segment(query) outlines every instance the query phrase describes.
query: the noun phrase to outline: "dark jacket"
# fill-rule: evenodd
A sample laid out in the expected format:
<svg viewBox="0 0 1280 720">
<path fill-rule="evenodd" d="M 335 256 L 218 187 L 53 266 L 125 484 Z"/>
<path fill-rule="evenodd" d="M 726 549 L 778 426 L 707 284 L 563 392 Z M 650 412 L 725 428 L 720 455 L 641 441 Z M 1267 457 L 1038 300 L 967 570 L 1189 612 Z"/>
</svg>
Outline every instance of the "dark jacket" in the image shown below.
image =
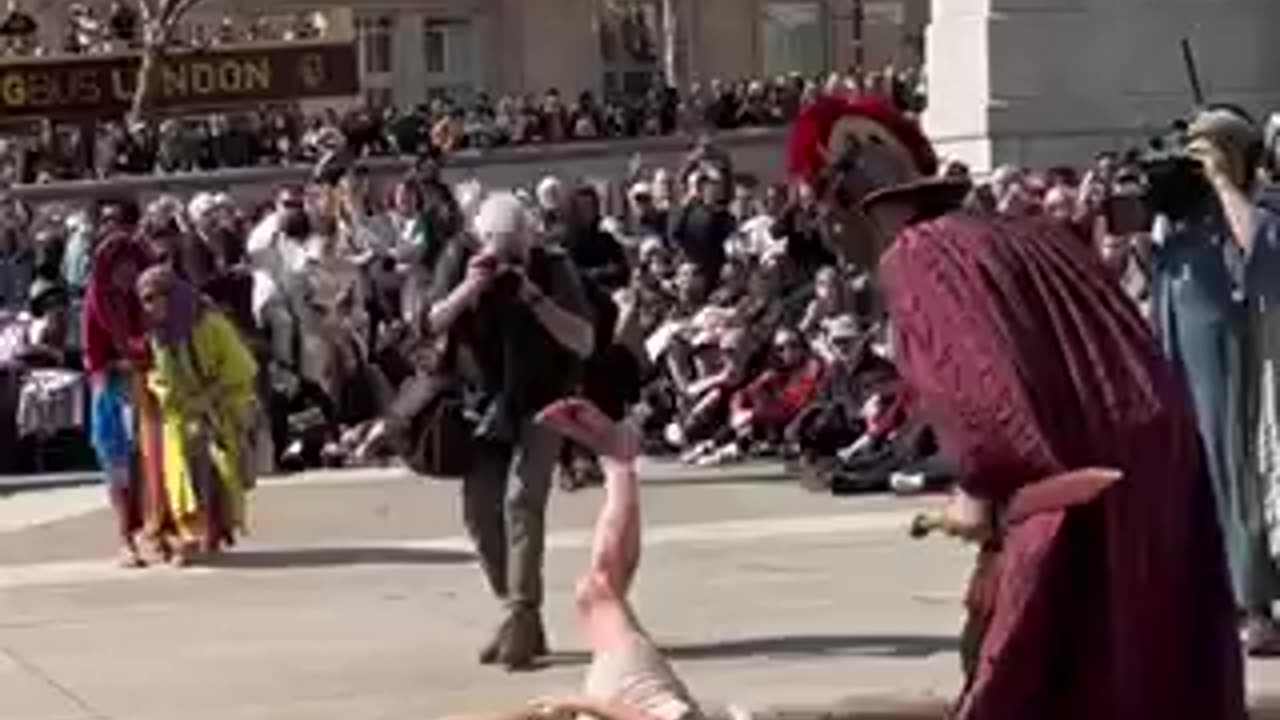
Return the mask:
<svg viewBox="0 0 1280 720">
<path fill-rule="evenodd" d="M 513 283 L 500 278 L 472 309 L 464 313 L 450 329 L 446 365 L 453 370 L 460 370 L 458 350 L 464 347 L 474 359 L 476 376 L 467 378 L 479 399 L 477 413 L 483 417 L 476 432 L 485 440 L 502 443 L 515 441 L 519 427 L 544 407 L 575 389 L 581 375 L 582 361 L 548 332 L 530 309 L 520 301 Z M 568 254 L 557 248 L 534 247 L 525 270 L 529 279 L 559 307 L 589 321 L 593 317 L 579 276 Z M 470 242 L 454 242 L 439 262 L 427 301 L 432 304 L 441 301 L 461 283 L 476 247 Z"/>
<path fill-rule="evenodd" d="M 698 266 L 713 284 L 718 282 L 721 269 L 726 261 L 726 241 L 736 229 L 736 221 L 726 208 L 710 207 L 699 201 L 694 201 L 682 209 L 676 219 L 672 232 L 672 239 L 683 255 Z"/>
</svg>

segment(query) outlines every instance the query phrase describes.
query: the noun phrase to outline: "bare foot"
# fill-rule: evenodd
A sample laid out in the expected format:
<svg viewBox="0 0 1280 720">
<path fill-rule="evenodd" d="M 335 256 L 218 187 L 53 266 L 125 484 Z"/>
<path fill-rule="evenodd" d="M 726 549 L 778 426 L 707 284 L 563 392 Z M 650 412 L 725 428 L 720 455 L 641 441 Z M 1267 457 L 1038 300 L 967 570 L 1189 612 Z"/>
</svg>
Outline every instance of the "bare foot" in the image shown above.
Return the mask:
<svg viewBox="0 0 1280 720">
<path fill-rule="evenodd" d="M 123 569 L 137 569 L 144 568 L 148 565 L 136 548 L 132 546 L 125 546 L 120 549 L 116 559 L 116 564 Z"/>
<path fill-rule="evenodd" d="M 171 559 L 173 550 L 167 540 L 161 536 L 148 537 L 147 546 L 149 551 L 150 561 L 159 564 L 163 564 L 168 563 Z"/>
<path fill-rule="evenodd" d="M 199 553 L 199 543 L 195 541 L 185 540 L 179 542 L 173 549 L 169 561 L 170 565 L 175 568 L 183 568 L 189 566 Z"/>
<path fill-rule="evenodd" d="M 544 426 L 555 431 L 580 444 L 604 458 L 620 462 L 631 462 L 639 455 L 641 445 L 640 437 L 634 428 L 625 423 L 619 423 L 609 418 L 591 402 L 580 398 L 570 398 L 552 403 L 538 415 L 537 421 Z"/>
</svg>

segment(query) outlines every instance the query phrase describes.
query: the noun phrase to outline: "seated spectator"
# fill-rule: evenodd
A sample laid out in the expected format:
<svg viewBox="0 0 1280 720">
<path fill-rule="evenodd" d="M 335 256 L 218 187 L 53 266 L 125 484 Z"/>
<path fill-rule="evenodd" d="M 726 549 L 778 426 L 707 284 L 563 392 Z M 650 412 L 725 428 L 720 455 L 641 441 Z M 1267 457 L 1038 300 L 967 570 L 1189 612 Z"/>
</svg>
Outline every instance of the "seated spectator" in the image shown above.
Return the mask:
<svg viewBox="0 0 1280 720">
<path fill-rule="evenodd" d="M 716 308 L 735 309 L 746 298 L 750 288 L 751 278 L 755 270 L 755 265 L 750 259 L 739 257 L 729 257 L 722 268 L 719 285 L 710 297 L 710 304 Z"/>
<path fill-rule="evenodd" d="M 787 427 L 814 399 L 824 368 L 822 361 L 811 353 L 807 344 L 795 330 L 782 329 L 773 338 L 771 365 L 731 396 L 729 411 L 729 425 L 708 443 L 701 446 L 702 451 L 686 458 L 703 466 L 740 460 L 751 450 L 766 451 L 779 447 Z"/>
<path fill-rule="evenodd" d="M 39 278 L 32 283 L 29 295 L 28 310 L 21 318 L 25 327 L 25 342 L 18 356 L 25 366 L 43 368 L 74 368 L 78 363 L 77 359 L 68 352 L 71 346 L 71 332 L 69 296 L 64 287 L 54 280 Z"/>
<path fill-rule="evenodd" d="M 833 266 L 825 266 L 818 271 L 814 281 L 813 299 L 809 303 L 797 330 L 806 338 L 818 339 L 826 324 L 836 318 L 854 313 L 857 308 L 850 285 L 840 275 L 838 269 Z"/>
<path fill-rule="evenodd" d="M 741 386 L 745 369 L 742 364 L 744 333 L 737 330 L 720 333 L 709 330 L 700 330 L 691 337 L 677 337 L 665 364 L 669 384 L 652 389 L 642 400 L 648 407 L 649 425 L 656 418 L 669 418 L 662 433 L 668 448 L 685 451 L 684 459 L 691 463 L 714 446 L 714 439 L 718 437 L 728 418 L 729 401 L 735 388 Z M 657 394 L 665 391 L 666 398 Z"/>
<path fill-rule="evenodd" d="M 676 294 L 673 280 L 675 273 L 670 254 L 659 238 L 649 238 L 641 246 L 629 290 L 632 297 L 630 303 L 634 305 L 638 330 L 645 339 L 654 333 L 670 314 L 676 301 Z"/>
<path fill-rule="evenodd" d="M 40 472 L 87 467 L 88 444 L 85 434 L 86 387 L 78 356 L 72 350 L 69 296 L 56 281 L 39 278 L 32 284 L 27 310 L 15 317 L 0 344 L 0 357 L 13 352 L 12 356 L 0 362 L 17 381 L 17 398 L 12 407 L 0 401 L 0 409 L 13 412 L 17 428 L 17 439 L 24 440 L 24 444 L 5 446 L 7 450 L 24 457 L 29 471 Z"/>
<path fill-rule="evenodd" d="M 786 250 L 787 238 L 775 234 L 775 228 L 781 228 L 778 223 L 786 209 L 787 201 L 787 191 L 784 185 L 770 185 L 765 188 L 764 196 L 754 209 L 755 213 L 741 220 L 737 235 L 738 239 L 737 252 L 757 258 Z"/>
<path fill-rule="evenodd" d="M 854 494 L 890 489 L 902 494 L 910 494 L 933 488 L 945 487 L 955 480 L 956 468 L 942 456 L 931 428 L 918 416 L 907 395 L 899 391 L 872 394 L 863 407 L 862 416 L 866 429 L 855 442 L 838 452 L 838 461 L 831 471 L 829 481 L 831 490 L 837 495 Z"/>
<path fill-rule="evenodd" d="M 867 430 L 862 410 L 871 395 L 891 390 L 896 386 L 897 374 L 892 364 L 873 351 L 874 334 L 860 331 L 853 315 L 840 315 L 826 324 L 821 344 L 827 348 L 831 357 L 813 403 L 802 410 L 786 431 L 788 450 L 799 457 L 808 469 L 820 471 L 834 463 L 838 451 L 850 445 Z"/>
</svg>

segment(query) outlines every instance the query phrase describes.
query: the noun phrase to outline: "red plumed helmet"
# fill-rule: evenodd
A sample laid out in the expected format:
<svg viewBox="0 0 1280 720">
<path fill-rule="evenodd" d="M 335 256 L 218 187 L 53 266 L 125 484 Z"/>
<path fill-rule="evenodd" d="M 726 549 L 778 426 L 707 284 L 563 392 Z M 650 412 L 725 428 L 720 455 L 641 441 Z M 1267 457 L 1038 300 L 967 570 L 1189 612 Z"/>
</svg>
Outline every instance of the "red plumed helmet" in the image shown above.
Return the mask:
<svg viewBox="0 0 1280 720">
<path fill-rule="evenodd" d="M 787 146 L 787 172 L 792 177 L 813 183 L 825 175 L 841 144 L 840 135 L 856 135 L 859 141 L 886 144 L 896 149 L 906 170 L 916 176 L 931 176 L 937 172 L 938 160 L 932 146 L 916 122 L 904 115 L 886 99 L 873 94 L 853 95 L 823 95 L 803 108 L 791 128 Z"/>
</svg>

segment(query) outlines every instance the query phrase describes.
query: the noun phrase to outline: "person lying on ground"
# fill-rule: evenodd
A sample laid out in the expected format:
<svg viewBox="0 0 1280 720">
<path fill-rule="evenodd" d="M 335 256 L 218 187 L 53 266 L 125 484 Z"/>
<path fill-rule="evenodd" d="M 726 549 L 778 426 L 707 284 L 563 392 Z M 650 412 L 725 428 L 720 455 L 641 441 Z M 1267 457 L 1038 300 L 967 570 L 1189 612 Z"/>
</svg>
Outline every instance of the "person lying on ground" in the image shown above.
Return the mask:
<svg viewBox="0 0 1280 720">
<path fill-rule="evenodd" d="M 581 695 L 548 697 L 534 701 L 526 708 L 503 714 L 471 717 L 464 720 L 555 720 L 584 716 L 604 720 L 700 720 L 704 714 L 640 623 L 627 597 L 640 561 L 641 529 L 638 479 L 634 462 L 642 445 L 638 432 L 628 424 L 614 422 L 587 400 L 571 399 L 556 402 L 541 413 L 538 422 L 597 453 L 605 476 L 605 499 L 596 524 L 589 565 L 578 581 L 575 596 L 576 614 L 582 635 L 592 651 L 592 660 Z"/>
</svg>

